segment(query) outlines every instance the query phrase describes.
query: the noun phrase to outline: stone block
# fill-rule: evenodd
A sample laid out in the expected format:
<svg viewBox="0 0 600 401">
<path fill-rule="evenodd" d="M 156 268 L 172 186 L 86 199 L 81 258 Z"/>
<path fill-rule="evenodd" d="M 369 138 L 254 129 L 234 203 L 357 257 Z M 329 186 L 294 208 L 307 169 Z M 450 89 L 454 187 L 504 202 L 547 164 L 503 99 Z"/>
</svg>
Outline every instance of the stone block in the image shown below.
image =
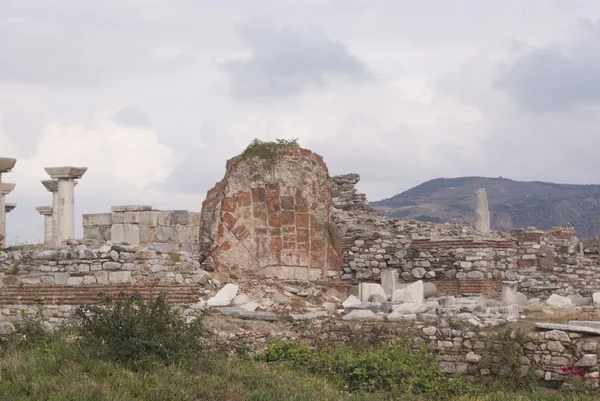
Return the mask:
<svg viewBox="0 0 600 401">
<path fill-rule="evenodd" d="M 380 284 L 372 283 L 360 283 L 358 286 L 358 298 L 363 302 L 368 302 L 370 297 L 373 295 L 379 295 L 387 299 L 387 296 L 383 288 Z"/>
<path fill-rule="evenodd" d="M 70 286 L 75 286 L 84 284 L 83 283 L 83 277 L 69 277 L 66 284 Z"/>
<path fill-rule="evenodd" d="M 343 320 L 350 320 L 348 321 L 357 320 L 371 320 L 382 321 L 383 317 L 376 314 L 370 310 L 364 310 L 356 309 L 347 314 L 342 317 Z"/>
<path fill-rule="evenodd" d="M 395 291 L 392 297 L 392 302 L 406 302 L 423 303 L 424 299 L 424 290 L 423 283 L 420 279 L 419 281 L 413 283 L 402 289 L 399 289 Z"/>
<path fill-rule="evenodd" d="M 132 224 L 114 224 L 111 228 L 111 234 L 112 242 L 117 243 L 121 243 L 126 242 L 133 245 L 139 245 L 139 226 Z"/>
<path fill-rule="evenodd" d="M 156 211 L 141 211 L 143 212 L 139 212 L 139 224 L 142 225 L 149 227 L 154 227 L 158 226 L 158 217 L 160 212 Z"/>
<path fill-rule="evenodd" d="M 156 229 L 155 241 L 161 243 L 178 242 L 178 232 L 176 227 L 162 226 L 158 226 Z"/>
<path fill-rule="evenodd" d="M 152 210 L 152 206 L 148 205 L 121 205 L 117 206 L 112 206 L 111 209 L 112 212 L 121 212 L 140 211 L 148 211 Z"/>
<path fill-rule="evenodd" d="M 131 271 L 118 271 L 114 272 L 110 272 L 109 275 L 109 282 L 113 284 L 122 284 L 131 283 L 133 282 L 132 278 Z"/>
<path fill-rule="evenodd" d="M 111 218 L 112 224 L 123 224 L 124 222 L 124 212 L 113 212 Z"/>
<path fill-rule="evenodd" d="M 216 295 L 208 300 L 207 303 L 208 306 L 228 306 L 236 296 L 239 289 L 237 285 L 229 283 L 224 286 Z"/>
<path fill-rule="evenodd" d="M 573 305 L 572 300 L 566 297 L 555 294 L 552 294 L 546 301 L 547 304 L 552 306 L 559 307 L 559 308 L 565 306 L 571 306 Z"/>
<path fill-rule="evenodd" d="M 173 210 L 175 211 L 171 211 L 171 215 L 170 219 L 172 225 L 189 225 L 191 220 L 190 217 L 190 212 L 186 210 Z"/>
<path fill-rule="evenodd" d="M 140 212 L 125 212 L 124 215 L 124 223 L 127 224 L 139 224 L 140 218 Z"/>
<path fill-rule="evenodd" d="M 64 273 L 60 272 L 62 273 L 55 273 L 55 275 L 54 280 L 56 285 L 66 285 L 69 277 L 69 275 L 68 273 Z"/>
<path fill-rule="evenodd" d="M 112 213 L 103 213 L 99 214 L 82 214 L 82 223 L 83 227 L 94 226 L 108 226 L 112 225 Z"/>
<path fill-rule="evenodd" d="M 101 285 L 107 285 L 108 283 L 108 272 L 104 271 L 98 271 L 94 273 L 94 275 L 98 284 Z"/>
</svg>

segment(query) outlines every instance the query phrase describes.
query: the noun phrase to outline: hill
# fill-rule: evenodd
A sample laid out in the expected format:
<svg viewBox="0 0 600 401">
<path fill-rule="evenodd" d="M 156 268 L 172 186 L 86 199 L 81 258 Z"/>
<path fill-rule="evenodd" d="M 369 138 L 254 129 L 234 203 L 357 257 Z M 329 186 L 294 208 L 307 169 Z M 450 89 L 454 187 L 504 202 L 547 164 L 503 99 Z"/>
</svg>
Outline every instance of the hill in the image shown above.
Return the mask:
<svg viewBox="0 0 600 401">
<path fill-rule="evenodd" d="M 536 181 L 532 182 L 524 182 L 501 178 L 472 177 L 440 178 L 431 180 L 390 198 L 370 203 L 375 209 L 389 216 L 436 222 L 441 222 L 456 218 L 473 222 L 474 195 L 475 189 L 486 188 L 491 217 L 492 229 L 503 230 L 532 226 L 542 229 L 547 229 L 565 222 L 572 223 L 580 237 L 595 237 L 598 233 L 598 219 L 600 215 L 600 185 L 582 185 L 560 184 Z"/>
</svg>

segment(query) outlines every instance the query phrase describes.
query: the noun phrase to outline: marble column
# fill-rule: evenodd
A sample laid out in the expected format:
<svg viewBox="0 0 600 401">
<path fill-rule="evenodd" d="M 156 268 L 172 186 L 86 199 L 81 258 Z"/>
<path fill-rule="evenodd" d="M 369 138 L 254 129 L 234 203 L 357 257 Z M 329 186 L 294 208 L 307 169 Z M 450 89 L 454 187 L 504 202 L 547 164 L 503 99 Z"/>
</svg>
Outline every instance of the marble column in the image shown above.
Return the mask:
<svg viewBox="0 0 600 401">
<path fill-rule="evenodd" d="M 0 197 L 0 249 L 4 248 L 6 241 L 5 242 L 6 233 L 5 212 L 4 197 L 2 194 Z M 10 172 L 16 163 L 16 159 L 0 157 L 0 188 L 4 187 L 2 186 L 2 174 L 5 173 Z"/>
<path fill-rule="evenodd" d="M 481 188 L 475 192 L 475 229 L 481 233 L 486 234 L 490 232 L 490 217 L 488 205 L 487 194 L 485 189 Z"/>
<path fill-rule="evenodd" d="M 46 189 L 52 194 L 52 211 L 50 231 L 51 232 L 50 239 L 51 243 L 58 243 L 58 180 L 42 180 L 41 182 Z"/>
<path fill-rule="evenodd" d="M 516 298 L 518 287 L 518 281 L 503 281 L 502 284 L 501 297 L 501 301 L 507 305 L 511 305 L 517 303 L 517 298 Z"/>
<path fill-rule="evenodd" d="M 70 167 L 48 167 L 44 170 L 50 175 L 52 179 L 58 180 L 58 221 L 57 242 L 62 242 L 74 238 L 74 194 L 75 180 L 82 178 L 88 167 Z"/>
<path fill-rule="evenodd" d="M 41 206 L 35 208 L 38 213 L 44 217 L 44 243 L 53 243 L 53 207 L 49 206 Z"/>
</svg>

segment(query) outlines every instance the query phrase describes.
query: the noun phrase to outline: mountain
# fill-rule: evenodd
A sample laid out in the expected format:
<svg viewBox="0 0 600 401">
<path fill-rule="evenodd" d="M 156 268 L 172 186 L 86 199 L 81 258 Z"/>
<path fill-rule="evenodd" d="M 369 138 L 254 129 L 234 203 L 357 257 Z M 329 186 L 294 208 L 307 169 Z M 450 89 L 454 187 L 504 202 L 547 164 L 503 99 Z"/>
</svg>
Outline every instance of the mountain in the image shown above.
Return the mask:
<svg viewBox="0 0 600 401">
<path fill-rule="evenodd" d="M 560 184 L 536 181 L 532 182 L 523 182 L 502 178 L 468 177 L 458 178 L 439 178 L 426 182 L 395 196 L 370 204 L 377 210 L 389 216 L 435 222 L 442 222 L 455 218 L 473 222 L 474 192 L 480 188 L 486 188 L 491 217 L 492 229 L 503 230 L 533 226 L 539 229 L 548 229 L 566 222 L 572 224 L 580 237 L 590 238 L 598 235 L 598 220 L 600 216 L 600 185 L 582 185 Z"/>
</svg>

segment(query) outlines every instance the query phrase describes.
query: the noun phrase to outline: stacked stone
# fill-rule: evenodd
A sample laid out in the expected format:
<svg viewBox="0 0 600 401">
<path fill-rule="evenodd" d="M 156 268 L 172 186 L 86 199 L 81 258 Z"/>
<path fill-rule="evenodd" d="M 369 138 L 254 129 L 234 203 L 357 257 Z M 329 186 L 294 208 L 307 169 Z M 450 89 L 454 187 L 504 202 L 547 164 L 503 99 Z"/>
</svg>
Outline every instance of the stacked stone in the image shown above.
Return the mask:
<svg viewBox="0 0 600 401">
<path fill-rule="evenodd" d="M 332 191 L 333 203 L 333 207 L 337 209 L 348 210 L 361 210 L 374 212 L 374 210 L 368 203 L 365 194 L 358 192 L 355 186 L 360 181 L 360 176 L 357 174 L 346 174 L 332 177 L 333 183 Z"/>
<path fill-rule="evenodd" d="M 199 262 L 192 259 L 191 254 L 184 252 L 178 252 L 175 258 L 169 253 L 164 254 L 151 249 L 133 245 L 113 244 L 109 242 L 99 247 L 95 247 L 82 244 L 74 246 L 45 247 L 41 249 L 32 249 L 20 251 L 0 252 L 0 271 L 3 275 L 2 280 L 3 286 L 64 285 L 71 286 L 92 285 L 154 283 L 166 284 L 171 283 L 197 283 L 203 280 Z"/>
<path fill-rule="evenodd" d="M 82 220 L 84 232 L 84 239 L 98 240 L 103 241 L 124 242 L 135 245 L 147 246 L 160 251 L 179 250 L 195 253 L 199 252 L 199 237 L 200 213 L 183 210 L 164 211 L 154 210 L 148 205 L 127 205 L 125 206 L 112 206 L 112 213 L 94 214 L 84 214 Z"/>
</svg>

